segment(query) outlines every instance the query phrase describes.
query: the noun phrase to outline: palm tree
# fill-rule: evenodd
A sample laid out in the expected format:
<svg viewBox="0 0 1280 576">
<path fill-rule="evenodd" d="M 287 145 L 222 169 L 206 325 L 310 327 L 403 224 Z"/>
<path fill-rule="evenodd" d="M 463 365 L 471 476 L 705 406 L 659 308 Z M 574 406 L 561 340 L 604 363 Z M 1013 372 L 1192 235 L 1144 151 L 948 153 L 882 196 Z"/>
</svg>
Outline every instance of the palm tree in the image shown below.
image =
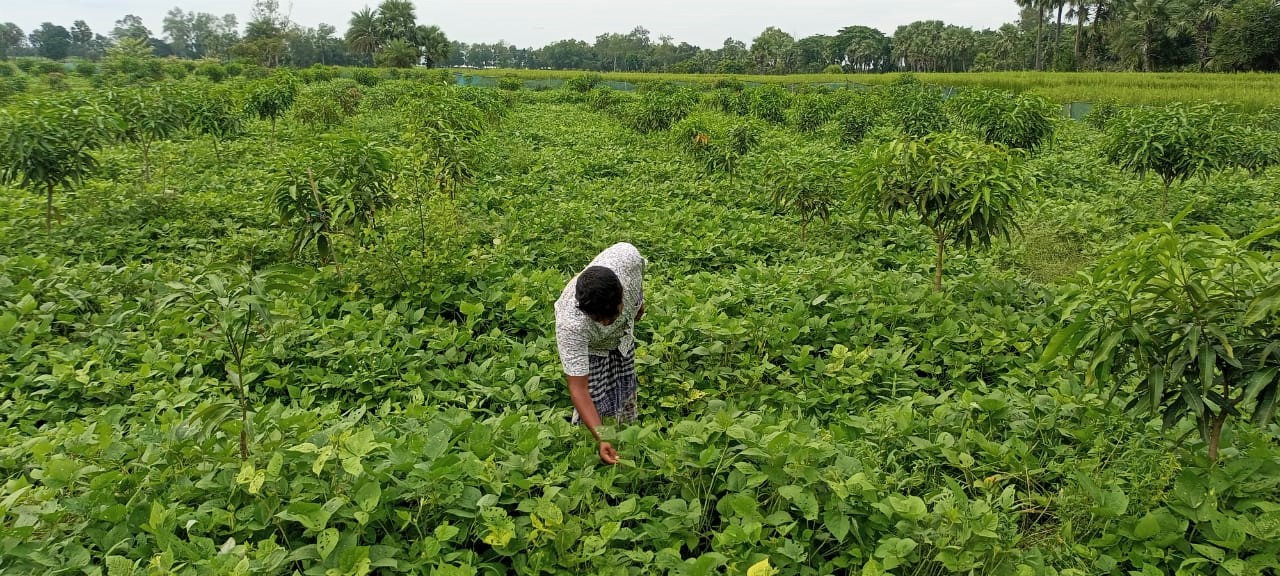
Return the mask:
<svg viewBox="0 0 1280 576">
<path fill-rule="evenodd" d="M 368 56 L 374 53 L 380 45 L 376 13 L 367 6 L 361 10 L 353 12 L 349 23 L 349 27 L 345 34 L 345 41 L 352 52 Z"/>
<path fill-rule="evenodd" d="M 377 9 L 379 30 L 379 37 L 384 45 L 393 40 L 399 39 L 408 41 L 412 41 L 416 30 L 416 18 L 414 4 L 409 0 L 383 0 Z"/>
<path fill-rule="evenodd" d="M 1044 70 L 1044 63 L 1042 46 L 1044 34 L 1045 13 L 1053 4 L 1057 0 L 1016 0 L 1017 5 L 1026 10 L 1035 10 L 1037 21 L 1037 26 L 1034 57 L 1034 66 L 1036 70 Z"/>
<path fill-rule="evenodd" d="M 1053 44 L 1049 61 L 1049 66 L 1056 69 L 1058 57 L 1058 52 L 1060 48 L 1060 40 L 1061 36 L 1064 7 L 1068 0 L 1050 0 L 1050 8 L 1056 8 L 1057 13 Z"/>
<path fill-rule="evenodd" d="M 1071 6 L 1068 16 L 1076 21 L 1076 33 L 1074 45 L 1074 69 L 1079 71 L 1082 67 L 1082 54 L 1085 23 L 1089 18 L 1091 1 L 1087 0 L 1076 0 L 1069 2 Z"/>
<path fill-rule="evenodd" d="M 997 60 L 997 70 L 1008 70 L 1012 68 L 1010 62 L 1019 51 L 1021 45 L 1019 28 L 1013 24 L 1006 23 L 1000 27 L 992 45 L 993 55 Z M 1018 69 L 1026 64 L 1016 65 Z"/>
<path fill-rule="evenodd" d="M 423 59 L 428 67 L 437 67 L 447 62 L 450 51 L 450 44 L 448 38 L 438 26 L 418 26 L 416 32 L 416 39 Z"/>
<path fill-rule="evenodd" d="M 1171 0 L 1133 0 L 1125 19 L 1127 24 L 1136 28 L 1138 51 L 1144 72 L 1149 72 L 1153 70 L 1152 61 L 1152 53 L 1155 43 L 1160 36 L 1168 32 L 1168 26 L 1170 19 L 1170 6 Z"/>
<path fill-rule="evenodd" d="M 1197 54 L 1200 71 L 1204 71 L 1210 60 L 1210 48 L 1213 35 L 1217 27 L 1219 19 L 1231 3 L 1229 0 L 1187 0 L 1181 4 L 1177 17 L 1179 27 L 1188 31 L 1194 36 L 1197 49 Z"/>
<path fill-rule="evenodd" d="M 375 60 L 379 67 L 409 68 L 418 62 L 420 55 L 417 47 L 403 39 L 395 39 L 390 42 L 377 53 Z"/>
</svg>

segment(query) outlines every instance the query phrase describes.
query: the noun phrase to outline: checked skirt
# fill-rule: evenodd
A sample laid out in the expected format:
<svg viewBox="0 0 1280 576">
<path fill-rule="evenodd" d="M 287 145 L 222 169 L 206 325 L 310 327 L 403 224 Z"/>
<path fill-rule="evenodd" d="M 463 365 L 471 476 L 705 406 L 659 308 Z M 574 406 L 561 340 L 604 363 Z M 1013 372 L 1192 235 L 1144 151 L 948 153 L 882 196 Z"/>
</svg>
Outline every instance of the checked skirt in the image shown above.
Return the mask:
<svg viewBox="0 0 1280 576">
<path fill-rule="evenodd" d="M 614 349 L 608 356 L 590 355 L 590 373 L 588 381 L 589 394 L 601 417 L 614 417 L 618 423 L 630 422 L 637 418 L 637 400 L 638 382 L 635 371 L 634 360 L 634 352 L 625 355 Z M 579 415 L 575 409 L 573 416 L 573 424 L 581 423 Z"/>
</svg>

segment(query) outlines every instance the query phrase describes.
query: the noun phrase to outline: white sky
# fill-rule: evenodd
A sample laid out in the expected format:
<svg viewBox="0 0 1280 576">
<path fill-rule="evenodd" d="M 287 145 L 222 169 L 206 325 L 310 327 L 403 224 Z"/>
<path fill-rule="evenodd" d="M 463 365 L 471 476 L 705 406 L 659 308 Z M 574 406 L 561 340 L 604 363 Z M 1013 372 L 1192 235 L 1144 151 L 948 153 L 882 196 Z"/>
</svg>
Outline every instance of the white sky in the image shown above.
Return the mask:
<svg viewBox="0 0 1280 576">
<path fill-rule="evenodd" d="M 993 28 L 1016 19 L 1018 11 L 1014 0 L 797 0 L 790 2 L 767 2 L 747 0 L 531 0 L 415 0 L 419 23 L 439 25 L 450 39 L 474 43 L 502 40 L 523 47 L 538 47 L 559 39 L 574 38 L 590 41 L 603 32 L 627 32 L 638 25 L 646 27 L 655 41 L 662 34 L 703 47 L 717 47 L 730 36 L 748 43 L 767 26 L 775 25 L 798 38 L 817 33 L 831 34 L 845 25 L 867 25 L 891 34 L 898 25 L 929 18 L 976 28 Z M 0 0 L 0 22 L 13 21 L 28 33 L 46 20 L 69 28 L 73 21 L 83 18 L 96 33 L 108 34 L 115 21 L 127 13 L 139 16 L 156 37 L 162 37 L 162 21 L 166 12 L 176 5 L 187 11 L 236 14 L 242 26 L 248 19 L 253 0 Z M 309 27 L 323 22 L 335 26 L 341 35 L 352 12 L 367 4 L 375 8 L 378 0 L 291 0 L 281 0 L 282 10 L 289 10 L 293 21 Z"/>
</svg>

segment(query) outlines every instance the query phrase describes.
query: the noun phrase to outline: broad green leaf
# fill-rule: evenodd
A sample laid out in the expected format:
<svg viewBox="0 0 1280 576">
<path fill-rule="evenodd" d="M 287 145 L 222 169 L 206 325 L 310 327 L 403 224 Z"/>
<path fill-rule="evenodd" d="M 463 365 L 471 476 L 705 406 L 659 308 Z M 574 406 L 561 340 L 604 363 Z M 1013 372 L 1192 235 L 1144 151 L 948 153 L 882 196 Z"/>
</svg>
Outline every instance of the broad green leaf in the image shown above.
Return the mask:
<svg viewBox="0 0 1280 576">
<path fill-rule="evenodd" d="M 105 562 L 107 569 L 107 576 L 133 576 L 136 567 L 136 563 L 122 556 L 107 556 Z"/>
<path fill-rule="evenodd" d="M 750 566 L 747 571 L 747 576 L 771 576 L 776 573 L 767 558 Z"/>
<path fill-rule="evenodd" d="M 1135 525 L 1134 532 L 1135 537 L 1145 540 L 1151 538 L 1160 533 L 1160 527 L 1159 520 L 1153 514 L 1148 513 Z"/>
<path fill-rule="evenodd" d="M 327 559 L 336 547 L 339 541 L 339 531 L 335 528 L 330 527 L 323 530 L 317 534 L 316 547 L 321 559 Z"/>
<path fill-rule="evenodd" d="M 1210 542 L 1229 550 L 1238 550 L 1246 542 L 1246 534 L 1244 528 L 1238 520 L 1225 515 L 1214 518 L 1211 522 L 1212 536 L 1208 538 Z"/>
<path fill-rule="evenodd" d="M 851 525 L 849 517 L 841 512 L 836 508 L 833 507 L 828 509 L 824 517 L 824 525 L 828 532 L 840 542 L 844 542 L 850 531 Z"/>
<path fill-rule="evenodd" d="M 371 479 L 366 482 L 357 490 L 354 501 L 359 508 L 367 512 L 371 512 L 377 507 L 381 494 L 381 490 L 379 485 L 376 480 Z"/>
<path fill-rule="evenodd" d="M 285 510 L 275 514 L 281 519 L 299 522 L 309 530 L 319 531 L 324 529 L 332 512 L 319 504 L 308 502 L 295 502 L 288 505 Z"/>
</svg>

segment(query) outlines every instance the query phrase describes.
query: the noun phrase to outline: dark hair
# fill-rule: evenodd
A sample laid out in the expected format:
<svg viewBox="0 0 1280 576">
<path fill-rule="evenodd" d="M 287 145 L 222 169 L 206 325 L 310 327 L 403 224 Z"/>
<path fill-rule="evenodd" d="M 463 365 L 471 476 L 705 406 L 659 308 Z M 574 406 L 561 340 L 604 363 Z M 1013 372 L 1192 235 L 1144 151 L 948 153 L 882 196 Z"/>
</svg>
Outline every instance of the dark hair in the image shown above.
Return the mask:
<svg viewBox="0 0 1280 576">
<path fill-rule="evenodd" d="M 608 268 L 600 266 L 592 266 L 587 268 L 580 274 L 576 283 L 576 296 L 579 309 L 594 319 L 604 319 L 617 317 L 618 307 L 622 302 L 622 286 L 616 274 Z"/>
</svg>

